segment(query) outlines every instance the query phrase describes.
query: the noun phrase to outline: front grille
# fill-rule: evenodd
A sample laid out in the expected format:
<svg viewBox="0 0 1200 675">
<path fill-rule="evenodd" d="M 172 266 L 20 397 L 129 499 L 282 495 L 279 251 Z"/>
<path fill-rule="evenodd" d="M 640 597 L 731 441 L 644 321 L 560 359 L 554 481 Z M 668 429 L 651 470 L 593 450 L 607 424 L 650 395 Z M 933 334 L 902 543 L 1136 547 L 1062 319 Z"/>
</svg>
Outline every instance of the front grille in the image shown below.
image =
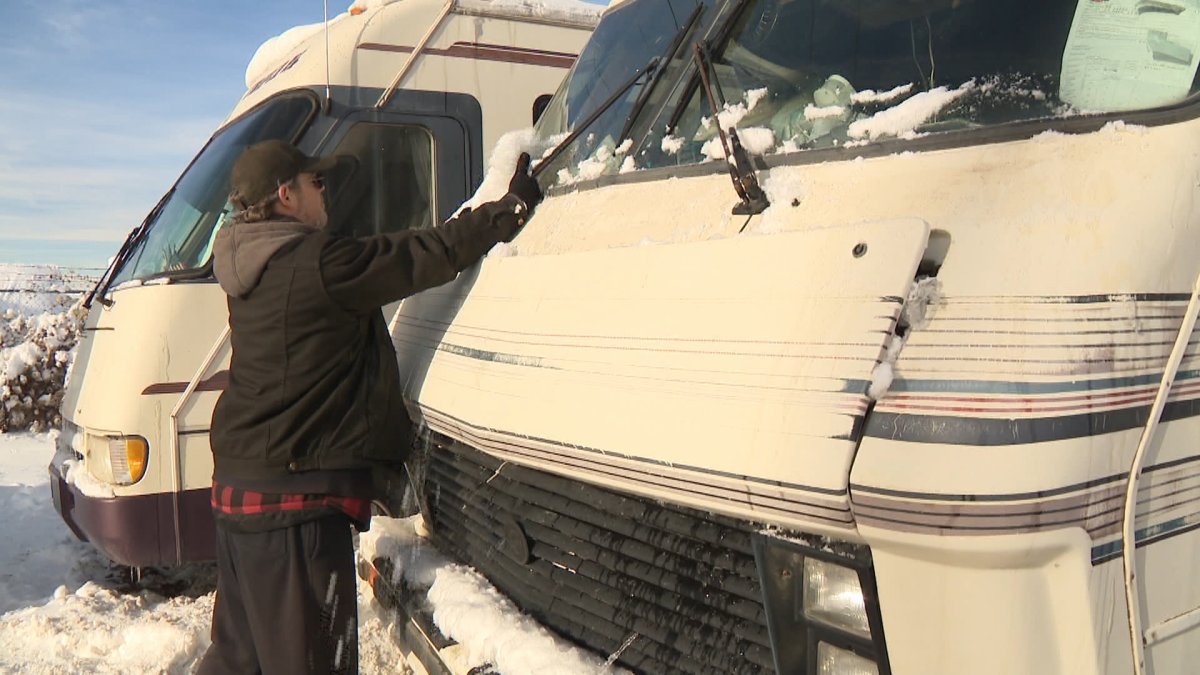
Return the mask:
<svg viewBox="0 0 1200 675">
<path fill-rule="evenodd" d="M 424 486 L 436 544 L 486 576 L 526 612 L 566 638 L 606 658 L 618 653 L 615 663 L 639 673 L 772 673 L 774 667 L 748 524 L 605 489 L 506 462 L 459 444 L 433 445 Z"/>
</svg>

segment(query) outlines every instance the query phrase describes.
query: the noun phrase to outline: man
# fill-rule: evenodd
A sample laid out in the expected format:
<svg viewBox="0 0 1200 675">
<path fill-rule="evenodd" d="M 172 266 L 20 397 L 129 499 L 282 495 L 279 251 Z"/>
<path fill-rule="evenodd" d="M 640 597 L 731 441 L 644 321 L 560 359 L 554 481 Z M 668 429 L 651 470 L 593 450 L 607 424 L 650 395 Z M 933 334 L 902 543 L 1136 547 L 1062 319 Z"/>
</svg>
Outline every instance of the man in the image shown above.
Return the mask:
<svg viewBox="0 0 1200 675">
<path fill-rule="evenodd" d="M 495 243 L 513 239 L 543 195 L 528 171 L 530 156 L 522 154 L 505 198 L 464 212 L 436 228 L 405 231 L 358 239 L 332 235 L 324 205 L 322 173 L 334 165 L 334 158 L 314 159 L 282 141 L 263 141 L 244 150 L 230 173 L 231 201 L 240 210 L 214 241 L 214 273 L 228 297 L 232 352 L 229 383 L 215 407 L 211 435 L 214 465 L 212 502 L 217 523 L 218 583 L 211 642 L 197 673 L 296 673 L 357 672 L 357 609 L 351 524 L 363 530 L 369 526 L 370 500 L 387 489 L 378 478 L 399 466 L 412 446 L 412 426 L 404 408 L 395 353 L 380 310 L 381 306 L 448 281 L 481 258 Z"/>
</svg>

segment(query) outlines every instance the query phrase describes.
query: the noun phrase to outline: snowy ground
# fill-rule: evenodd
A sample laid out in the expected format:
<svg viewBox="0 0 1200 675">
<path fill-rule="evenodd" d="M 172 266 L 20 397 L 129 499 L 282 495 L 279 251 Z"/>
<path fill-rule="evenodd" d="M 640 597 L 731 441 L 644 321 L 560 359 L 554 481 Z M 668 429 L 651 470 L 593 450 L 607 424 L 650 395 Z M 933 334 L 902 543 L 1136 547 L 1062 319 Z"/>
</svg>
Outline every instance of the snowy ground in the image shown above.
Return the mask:
<svg viewBox="0 0 1200 675">
<path fill-rule="evenodd" d="M 0 434 L 0 541 L 5 542 L 0 549 L 0 672 L 38 674 L 87 673 L 189 673 L 209 643 L 208 633 L 215 581 L 211 565 L 197 565 L 169 574 L 151 573 L 141 587 L 134 587 L 88 545 L 77 541 L 60 519 L 51 504 L 47 468 L 53 453 L 53 434 Z M 392 626 L 364 583 L 360 582 L 360 647 L 363 673 L 405 672 L 403 653 L 392 636 Z"/>
<path fill-rule="evenodd" d="M 54 451 L 54 434 L 0 434 L 0 573 L 0 672 L 29 674 L 94 673 L 130 674 L 145 673 L 189 674 L 209 644 L 208 629 L 214 599 L 215 575 L 212 565 L 195 565 L 171 571 L 149 571 L 140 584 L 133 584 L 89 546 L 76 540 L 51 506 L 47 468 Z M 360 547 L 368 555 L 386 555 L 411 584 L 427 589 L 438 628 L 461 644 L 444 655 L 461 673 L 486 664 L 502 674 L 572 675 L 618 671 L 607 663 L 556 638 L 520 612 L 474 571 L 444 559 L 414 531 L 415 521 L 377 518 L 372 530 L 361 537 Z M 408 672 L 392 615 L 377 604 L 369 587 L 359 579 L 360 669 L 363 674 Z"/>
<path fill-rule="evenodd" d="M 0 433 L 0 565 L 0 673 L 56 674 L 71 673 L 151 673 L 188 674 L 209 644 L 208 634 L 216 576 L 212 565 L 196 565 L 163 572 L 149 570 L 140 585 L 130 584 L 123 570 L 112 565 L 87 544 L 78 541 L 55 512 L 50 495 L 48 467 L 54 451 L 54 433 Z M 0 264 L 0 328 L 12 327 L 20 319 L 30 326 L 59 323 L 93 281 L 52 266 Z M 403 652 L 392 637 L 393 627 L 365 584 L 360 584 L 360 648 L 362 673 L 405 673 Z M 0 394 L 12 383 L 4 374 L 25 368 L 26 356 L 47 351 L 33 343 L 36 330 L 0 332 Z M 20 341 L 27 331 L 30 342 Z"/>
<path fill-rule="evenodd" d="M 137 584 L 130 581 L 126 570 L 110 564 L 88 544 L 78 541 L 56 513 L 50 495 L 48 466 L 54 453 L 56 432 L 42 433 L 0 433 L 0 602 L 0 673 L 42 674 L 87 673 L 187 675 L 209 646 L 209 627 L 214 598 L 215 570 L 212 564 L 190 565 L 167 570 L 146 570 Z M 525 616 L 475 571 L 445 559 L 421 536 L 418 518 L 403 520 L 378 518 L 359 541 L 361 556 L 386 556 L 411 587 L 425 589 L 436 626 L 459 643 L 442 652 L 455 671 L 465 673 L 479 666 L 504 675 L 572 675 L 613 672 L 609 663 L 562 641 Z M 0 404 L 11 411 L 23 404 L 15 392 L 17 374 L 71 348 L 73 339 L 51 344 L 56 331 L 34 330 L 30 327 L 63 325 L 89 280 L 70 279 L 54 266 L 0 264 L 0 327 L 8 328 L 0 336 Z M 378 605 L 369 586 L 359 579 L 360 669 L 363 674 L 409 672 L 392 614 Z M 61 388 L 62 377 L 51 379 Z"/>
</svg>

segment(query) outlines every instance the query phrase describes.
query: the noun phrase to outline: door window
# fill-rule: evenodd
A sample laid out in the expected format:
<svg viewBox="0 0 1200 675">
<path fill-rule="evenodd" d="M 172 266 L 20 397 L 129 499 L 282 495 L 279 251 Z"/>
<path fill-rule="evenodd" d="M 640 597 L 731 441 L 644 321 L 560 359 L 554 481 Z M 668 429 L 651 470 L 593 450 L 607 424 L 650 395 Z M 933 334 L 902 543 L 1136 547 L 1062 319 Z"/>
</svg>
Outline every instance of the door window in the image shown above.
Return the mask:
<svg viewBox="0 0 1200 675">
<path fill-rule="evenodd" d="M 352 236 L 365 236 L 433 225 L 437 218 L 434 151 L 433 137 L 426 128 L 415 125 L 360 123 L 350 129 L 330 153 L 339 156 L 338 166 L 328 173 L 326 197 L 330 223 L 341 229 L 340 233 Z"/>
</svg>

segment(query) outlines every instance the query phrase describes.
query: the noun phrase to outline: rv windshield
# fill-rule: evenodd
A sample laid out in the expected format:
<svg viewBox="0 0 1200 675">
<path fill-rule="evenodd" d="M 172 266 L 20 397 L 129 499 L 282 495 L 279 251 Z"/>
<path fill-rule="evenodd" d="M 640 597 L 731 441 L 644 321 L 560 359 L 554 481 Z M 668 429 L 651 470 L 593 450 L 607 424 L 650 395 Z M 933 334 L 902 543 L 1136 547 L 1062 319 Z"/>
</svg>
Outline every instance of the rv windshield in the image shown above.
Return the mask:
<svg viewBox="0 0 1200 675">
<path fill-rule="evenodd" d="M 616 142 L 632 111 L 654 109 L 646 94 L 655 83 L 675 80 L 686 61 L 677 57 L 683 50 L 676 49 L 677 58 L 671 60 L 669 51 L 712 15 L 710 9 L 718 0 L 627 0 L 607 13 L 538 122 L 537 134 L 544 146 L 556 143 L 582 120 L 593 113 L 640 69 L 657 59 L 659 64 L 651 76 L 640 80 L 594 122 L 572 147 L 549 167 L 556 171 L 565 166 L 572 166 L 598 152 L 610 159 L 615 156 Z"/>
<path fill-rule="evenodd" d="M 1200 91 L 1196 68 L 1200 55 L 1200 11 L 1167 11 L 1166 3 L 1113 0 L 1101 3 L 1090 0 L 906 0 L 755 0 L 744 3 L 723 30 L 710 32 L 707 43 L 713 66 L 713 82 L 724 102 L 718 118 L 725 128 L 736 124 L 744 147 L 754 155 L 795 152 L 991 127 L 1014 122 L 1091 113 L 1139 110 L 1177 104 Z M 670 89 L 669 105 L 644 107 L 630 135 L 633 145 L 626 160 L 596 168 L 604 147 L 573 153 L 576 163 L 556 172 L 560 184 L 632 169 L 709 161 L 724 156 L 707 98 L 695 87 L 695 70 L 689 69 L 684 77 L 657 86 Z M 646 38 L 632 35 L 607 46 L 613 52 L 640 49 Z M 586 82 L 586 74 L 575 72 L 574 77 Z"/>
<path fill-rule="evenodd" d="M 230 212 L 228 174 L 234 160 L 245 147 L 263 139 L 294 139 L 315 109 L 316 103 L 311 96 L 293 95 L 271 101 L 258 108 L 215 136 L 180 178 L 171 193 L 146 225 L 144 233 L 130 245 L 134 247 L 113 278 L 112 285 L 200 269 L 207 263 L 214 234 L 225 216 Z"/>
</svg>

